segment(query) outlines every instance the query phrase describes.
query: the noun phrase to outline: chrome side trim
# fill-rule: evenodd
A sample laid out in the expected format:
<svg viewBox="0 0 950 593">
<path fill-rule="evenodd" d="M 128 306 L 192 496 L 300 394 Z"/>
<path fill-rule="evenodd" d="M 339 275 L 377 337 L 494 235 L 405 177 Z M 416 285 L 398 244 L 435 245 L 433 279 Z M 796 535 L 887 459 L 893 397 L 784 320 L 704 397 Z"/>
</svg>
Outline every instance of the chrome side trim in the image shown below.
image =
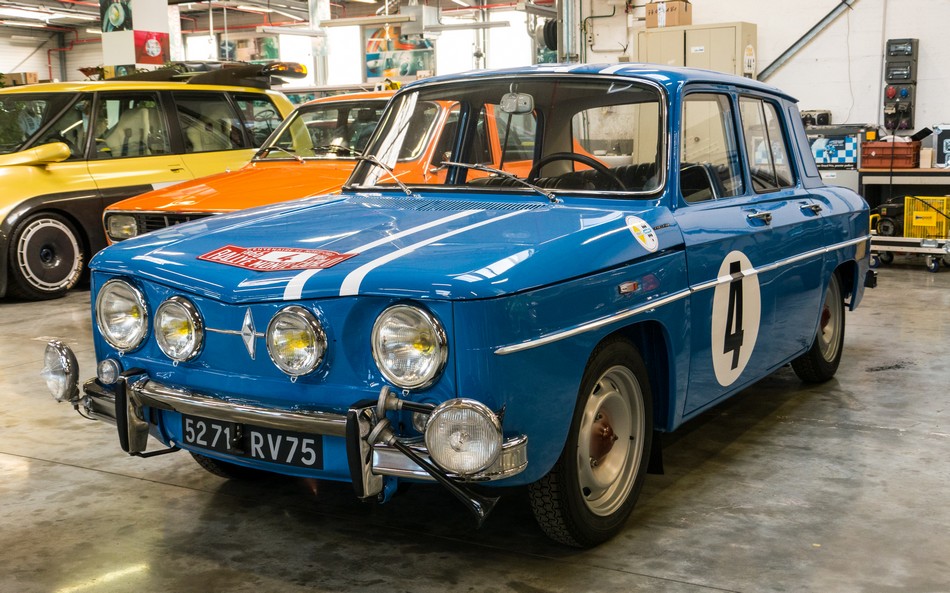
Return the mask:
<svg viewBox="0 0 950 593">
<path fill-rule="evenodd" d="M 493 352 L 497 355 L 506 355 L 545 345 L 598 329 L 681 299 L 696 293 L 734 281 L 732 274 L 691 286 L 686 289 L 655 300 L 634 308 L 625 310 L 572 328 L 551 333 L 536 339 L 500 347 Z M 758 268 L 745 269 L 740 272 L 741 277 L 758 275 L 817 256 L 822 255 L 870 240 L 870 234 L 859 238 L 849 240 L 780 260 Z"/>
<path fill-rule="evenodd" d="M 282 430 L 341 437 L 345 436 L 346 415 L 315 411 L 293 411 L 268 408 L 212 398 L 187 390 L 169 387 L 143 377 L 143 379 L 129 381 L 129 395 L 140 405 L 225 421 L 249 424 Z"/>
<path fill-rule="evenodd" d="M 692 294 L 689 288 L 655 300 L 634 308 L 625 310 L 609 316 L 580 325 L 570 329 L 552 333 L 537 339 L 501 347 L 495 350 L 494 355 L 506 355 L 558 341 L 597 329 L 684 298 Z"/>
</svg>

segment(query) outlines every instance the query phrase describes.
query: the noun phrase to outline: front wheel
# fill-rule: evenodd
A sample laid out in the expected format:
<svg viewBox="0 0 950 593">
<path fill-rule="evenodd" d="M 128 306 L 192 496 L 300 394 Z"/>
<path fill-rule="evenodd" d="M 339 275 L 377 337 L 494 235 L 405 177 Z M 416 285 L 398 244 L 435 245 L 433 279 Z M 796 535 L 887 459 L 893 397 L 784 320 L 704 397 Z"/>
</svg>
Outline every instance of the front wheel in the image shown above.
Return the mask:
<svg viewBox="0 0 950 593">
<path fill-rule="evenodd" d="M 41 213 L 27 218 L 16 227 L 12 235 L 10 254 L 11 295 L 38 300 L 61 297 L 79 281 L 84 265 L 84 251 L 78 234 L 71 222 L 56 213 Z"/>
<path fill-rule="evenodd" d="M 530 502 L 536 519 L 544 532 L 558 542 L 579 547 L 590 547 L 608 540 L 621 530 L 633 509 L 645 479 L 652 439 L 652 394 L 645 365 L 637 349 L 626 340 L 614 340 L 599 346 L 590 359 L 583 378 L 567 442 L 561 456 L 549 473 L 529 487 Z"/>
<path fill-rule="evenodd" d="M 845 320 L 844 305 L 837 276 L 833 274 L 830 279 L 820 314 L 818 328 L 812 346 L 808 351 L 792 361 L 792 368 L 802 381 L 816 383 L 827 381 L 835 375 L 842 355 L 845 329 Z"/>
</svg>

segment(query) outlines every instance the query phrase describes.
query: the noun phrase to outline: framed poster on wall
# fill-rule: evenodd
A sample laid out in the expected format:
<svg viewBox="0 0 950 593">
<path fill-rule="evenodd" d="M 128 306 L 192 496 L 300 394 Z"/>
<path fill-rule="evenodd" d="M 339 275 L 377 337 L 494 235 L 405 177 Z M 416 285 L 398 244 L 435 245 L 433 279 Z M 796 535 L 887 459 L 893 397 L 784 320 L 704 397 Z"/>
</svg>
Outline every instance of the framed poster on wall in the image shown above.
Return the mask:
<svg viewBox="0 0 950 593">
<path fill-rule="evenodd" d="M 418 72 L 435 70 L 435 53 L 431 40 L 401 35 L 399 27 L 382 27 L 378 28 L 367 27 L 363 28 L 365 63 L 365 78 L 368 83 L 388 79 L 398 81 L 416 80 Z"/>
</svg>

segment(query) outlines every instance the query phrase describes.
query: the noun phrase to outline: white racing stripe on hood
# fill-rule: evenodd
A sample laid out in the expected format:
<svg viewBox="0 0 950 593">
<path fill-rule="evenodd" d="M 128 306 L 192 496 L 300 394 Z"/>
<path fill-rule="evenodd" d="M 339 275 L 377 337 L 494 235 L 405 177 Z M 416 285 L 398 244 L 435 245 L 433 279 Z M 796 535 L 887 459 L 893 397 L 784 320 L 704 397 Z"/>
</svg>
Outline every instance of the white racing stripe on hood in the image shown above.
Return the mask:
<svg viewBox="0 0 950 593">
<path fill-rule="evenodd" d="M 368 273 L 381 266 L 423 247 L 452 236 L 486 225 L 525 213 L 525 210 L 512 212 L 463 227 L 406 247 L 376 259 L 361 266 L 349 274 L 343 281 L 340 292 L 340 296 L 352 296 L 358 294 L 361 283 Z"/>
<path fill-rule="evenodd" d="M 483 211 L 483 210 L 472 209 L 459 212 L 400 232 L 393 235 L 388 235 L 382 238 L 347 251 L 359 254 L 397 239 L 407 236 Z M 284 290 L 283 300 L 296 300 L 301 298 L 304 285 L 314 275 L 321 271 L 321 268 L 305 270 L 293 277 L 288 283 Z"/>
</svg>

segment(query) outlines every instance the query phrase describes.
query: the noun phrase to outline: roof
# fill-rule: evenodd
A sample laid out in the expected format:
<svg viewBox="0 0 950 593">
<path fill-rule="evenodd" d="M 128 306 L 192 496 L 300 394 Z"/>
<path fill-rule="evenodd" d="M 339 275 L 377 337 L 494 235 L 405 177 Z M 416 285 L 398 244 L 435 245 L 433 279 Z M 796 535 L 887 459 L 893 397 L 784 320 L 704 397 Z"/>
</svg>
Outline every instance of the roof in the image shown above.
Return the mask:
<svg viewBox="0 0 950 593">
<path fill-rule="evenodd" d="M 187 84 L 183 82 L 151 81 L 126 81 L 107 80 L 103 81 L 93 81 L 41 83 L 0 88 L 0 94 L 43 93 L 68 93 L 89 92 L 105 90 L 206 90 L 239 89 L 243 91 L 262 92 L 262 89 L 244 86 L 200 84 Z"/>
<path fill-rule="evenodd" d="M 409 83 L 402 88 L 416 88 L 421 85 L 438 84 L 455 80 L 487 78 L 563 75 L 607 75 L 646 79 L 667 86 L 677 86 L 686 82 L 705 82 L 713 84 L 725 84 L 742 87 L 781 96 L 795 102 L 793 97 L 776 87 L 765 84 L 753 79 L 714 71 L 643 63 L 623 63 L 571 64 L 546 64 L 497 70 L 477 70 L 458 74 L 439 76 Z"/>
<path fill-rule="evenodd" d="M 327 103 L 334 103 L 343 101 L 366 100 L 387 100 L 395 94 L 395 91 L 389 90 L 384 91 L 373 91 L 346 93 L 317 98 L 304 104 L 309 105 Z M 287 92 L 293 92 L 293 89 L 287 89 Z"/>
</svg>

